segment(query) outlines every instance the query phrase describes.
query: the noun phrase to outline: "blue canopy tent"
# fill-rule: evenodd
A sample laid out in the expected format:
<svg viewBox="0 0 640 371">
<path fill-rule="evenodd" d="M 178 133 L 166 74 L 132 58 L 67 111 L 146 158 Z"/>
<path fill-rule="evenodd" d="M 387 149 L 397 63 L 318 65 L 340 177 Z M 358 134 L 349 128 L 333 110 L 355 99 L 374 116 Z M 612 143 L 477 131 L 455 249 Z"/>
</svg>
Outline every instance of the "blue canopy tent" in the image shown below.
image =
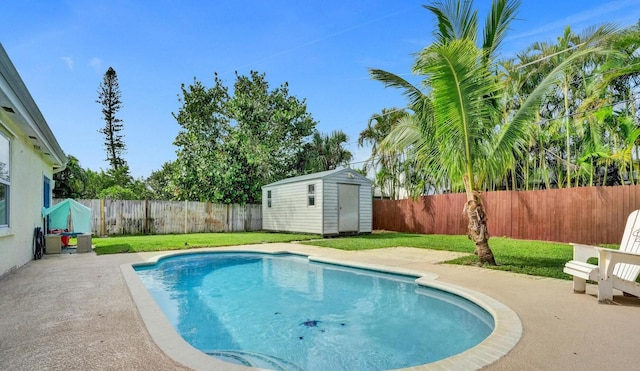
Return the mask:
<svg viewBox="0 0 640 371">
<path fill-rule="evenodd" d="M 65 200 L 51 207 L 42 209 L 43 218 L 49 216 L 49 229 L 67 230 L 69 225 L 69 216 L 71 219 L 71 230 L 73 234 L 91 234 L 91 223 L 92 209 L 72 199 L 65 199 Z"/>
</svg>

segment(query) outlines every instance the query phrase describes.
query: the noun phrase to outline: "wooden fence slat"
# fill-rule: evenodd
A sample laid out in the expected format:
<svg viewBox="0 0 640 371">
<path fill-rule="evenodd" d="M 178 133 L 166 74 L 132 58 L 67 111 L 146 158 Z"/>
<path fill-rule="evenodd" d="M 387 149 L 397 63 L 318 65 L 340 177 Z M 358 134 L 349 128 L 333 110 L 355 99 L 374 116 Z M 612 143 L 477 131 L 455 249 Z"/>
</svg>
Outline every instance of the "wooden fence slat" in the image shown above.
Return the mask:
<svg viewBox="0 0 640 371">
<path fill-rule="evenodd" d="M 92 209 L 92 233 L 100 236 L 103 220 L 104 222 L 106 235 L 137 234 L 171 234 L 192 233 L 218 232 L 229 231 L 256 231 L 262 229 L 262 205 L 228 205 L 203 202 L 166 201 L 150 200 L 104 200 L 104 215 L 102 215 L 100 206 L 101 200 L 76 200 L 84 205 Z M 61 201 L 56 199 L 53 204 Z"/>
<path fill-rule="evenodd" d="M 487 192 L 483 194 L 488 220 L 489 232 L 491 236 L 505 236 L 514 238 L 592 244 L 619 243 L 627 216 L 634 210 L 640 209 L 640 184 L 614 187 L 583 187 L 564 189 L 525 191 L 509 191 Z M 462 211 L 466 199 L 463 193 L 421 197 L 417 202 L 409 200 L 374 200 L 373 209 L 373 228 L 405 232 L 458 235 L 465 234 L 467 221 Z"/>
</svg>

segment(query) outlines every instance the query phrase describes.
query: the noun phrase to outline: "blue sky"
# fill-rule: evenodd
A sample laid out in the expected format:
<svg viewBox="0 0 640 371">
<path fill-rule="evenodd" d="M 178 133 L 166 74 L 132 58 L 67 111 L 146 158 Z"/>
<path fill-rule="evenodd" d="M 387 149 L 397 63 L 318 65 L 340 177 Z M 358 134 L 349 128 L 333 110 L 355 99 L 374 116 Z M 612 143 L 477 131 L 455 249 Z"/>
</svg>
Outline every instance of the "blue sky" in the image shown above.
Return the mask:
<svg viewBox="0 0 640 371">
<path fill-rule="evenodd" d="M 5 3 L 0 16 L 3 31 L 0 39 L 65 152 L 78 157 L 83 167 L 95 170 L 107 168 L 102 135 L 97 130 L 103 126 L 97 91 L 105 71 L 111 65 L 117 72 L 124 104 L 118 115 L 123 120 L 125 140 L 128 150 L 125 156 L 134 177 L 144 177 L 176 157 L 173 142 L 180 128 L 171 114 L 179 109 L 178 95 L 182 83 L 191 83 L 194 77 L 211 87 L 215 71 L 229 87 L 234 84 L 234 70 L 246 75 L 253 69 L 265 73 L 273 88 L 288 81 L 291 95 L 305 99 L 321 133 L 341 129 L 350 137 L 347 148 L 355 154 L 354 162 L 364 161 L 369 156 L 369 148 L 357 148 L 357 138 L 371 115 L 386 107 L 401 107 L 406 104 L 399 92 L 369 79 L 368 68 L 379 68 L 398 74 L 409 74 L 414 54 L 430 43 L 435 19 L 421 6 L 429 1 L 397 0 L 251 1 L 109 0 L 23 0 Z M 622 27 L 635 24 L 640 16 L 640 0 L 523 0 L 519 14 L 502 49 L 505 57 L 523 49 L 535 41 L 554 41 L 568 24 L 577 32 L 591 25 L 613 22 Z M 490 0 L 475 0 L 482 21 Z"/>
</svg>

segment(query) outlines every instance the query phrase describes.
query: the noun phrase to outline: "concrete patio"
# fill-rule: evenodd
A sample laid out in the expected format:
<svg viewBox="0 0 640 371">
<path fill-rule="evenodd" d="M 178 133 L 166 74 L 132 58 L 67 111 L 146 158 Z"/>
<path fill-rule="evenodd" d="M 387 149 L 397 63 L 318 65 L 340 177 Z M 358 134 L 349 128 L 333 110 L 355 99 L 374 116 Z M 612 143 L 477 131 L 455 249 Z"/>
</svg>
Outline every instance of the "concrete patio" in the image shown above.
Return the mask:
<svg viewBox="0 0 640 371">
<path fill-rule="evenodd" d="M 186 369 L 163 353 L 148 333 L 121 274 L 120 265 L 124 263 L 141 262 L 161 253 L 124 254 L 99 256 L 88 254 L 47 255 L 44 259 L 31 262 L 0 281 L 0 370 L 169 370 Z M 437 263 L 454 257 L 457 253 L 408 248 L 393 248 L 352 252 L 294 244 L 261 244 L 241 248 L 268 251 L 287 250 L 341 260 L 398 267 L 438 274 L 440 281 L 468 288 L 489 296 L 512 308 L 522 320 L 523 337 L 511 352 L 485 369 L 493 370 L 628 370 L 640 368 L 637 338 L 640 331 L 640 299 L 616 296 L 614 305 L 597 304 L 595 287 L 588 286 L 586 295 L 573 294 L 571 281 L 534 277 L 478 268 L 446 265 Z"/>
</svg>

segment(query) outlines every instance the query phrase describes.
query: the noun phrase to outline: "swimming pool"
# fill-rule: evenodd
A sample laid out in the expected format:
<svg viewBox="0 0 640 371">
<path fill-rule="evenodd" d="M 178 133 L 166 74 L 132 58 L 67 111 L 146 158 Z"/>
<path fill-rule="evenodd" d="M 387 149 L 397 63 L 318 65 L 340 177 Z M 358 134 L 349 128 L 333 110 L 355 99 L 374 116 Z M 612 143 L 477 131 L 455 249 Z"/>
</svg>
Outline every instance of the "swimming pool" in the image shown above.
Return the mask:
<svg viewBox="0 0 640 371">
<path fill-rule="evenodd" d="M 521 327 L 513 326 L 505 332 L 504 323 L 520 325 L 516 315 L 507 308 L 481 295 L 481 306 L 461 297 L 470 296 L 468 291 L 421 278 L 417 286 L 414 277 L 359 270 L 353 271 L 343 266 L 315 263 L 304 257 L 291 255 L 237 254 L 232 255 L 215 253 L 216 259 L 209 259 L 203 253 L 185 257 L 160 259 L 157 266 L 137 266 L 138 272 L 171 323 L 192 346 L 226 361 L 274 369 L 382 369 L 407 367 L 446 358 L 443 362 L 455 361 L 466 368 L 479 368 L 506 353 L 519 339 Z M 424 308 L 435 308 L 446 313 L 454 319 L 440 318 Z M 476 345 L 489 335 L 496 346 Z M 493 330 L 493 318 L 499 318 L 498 326 Z M 469 328 L 480 328 L 471 336 Z M 134 295 L 139 308 L 143 312 L 139 299 Z M 159 280 L 149 278 L 155 274 L 161 276 Z M 177 290 L 172 293 L 165 291 L 167 287 Z M 456 296 L 446 291 L 458 291 Z M 239 322 L 245 329 L 235 327 Z M 436 333 L 444 329 L 445 335 Z"/>
</svg>

